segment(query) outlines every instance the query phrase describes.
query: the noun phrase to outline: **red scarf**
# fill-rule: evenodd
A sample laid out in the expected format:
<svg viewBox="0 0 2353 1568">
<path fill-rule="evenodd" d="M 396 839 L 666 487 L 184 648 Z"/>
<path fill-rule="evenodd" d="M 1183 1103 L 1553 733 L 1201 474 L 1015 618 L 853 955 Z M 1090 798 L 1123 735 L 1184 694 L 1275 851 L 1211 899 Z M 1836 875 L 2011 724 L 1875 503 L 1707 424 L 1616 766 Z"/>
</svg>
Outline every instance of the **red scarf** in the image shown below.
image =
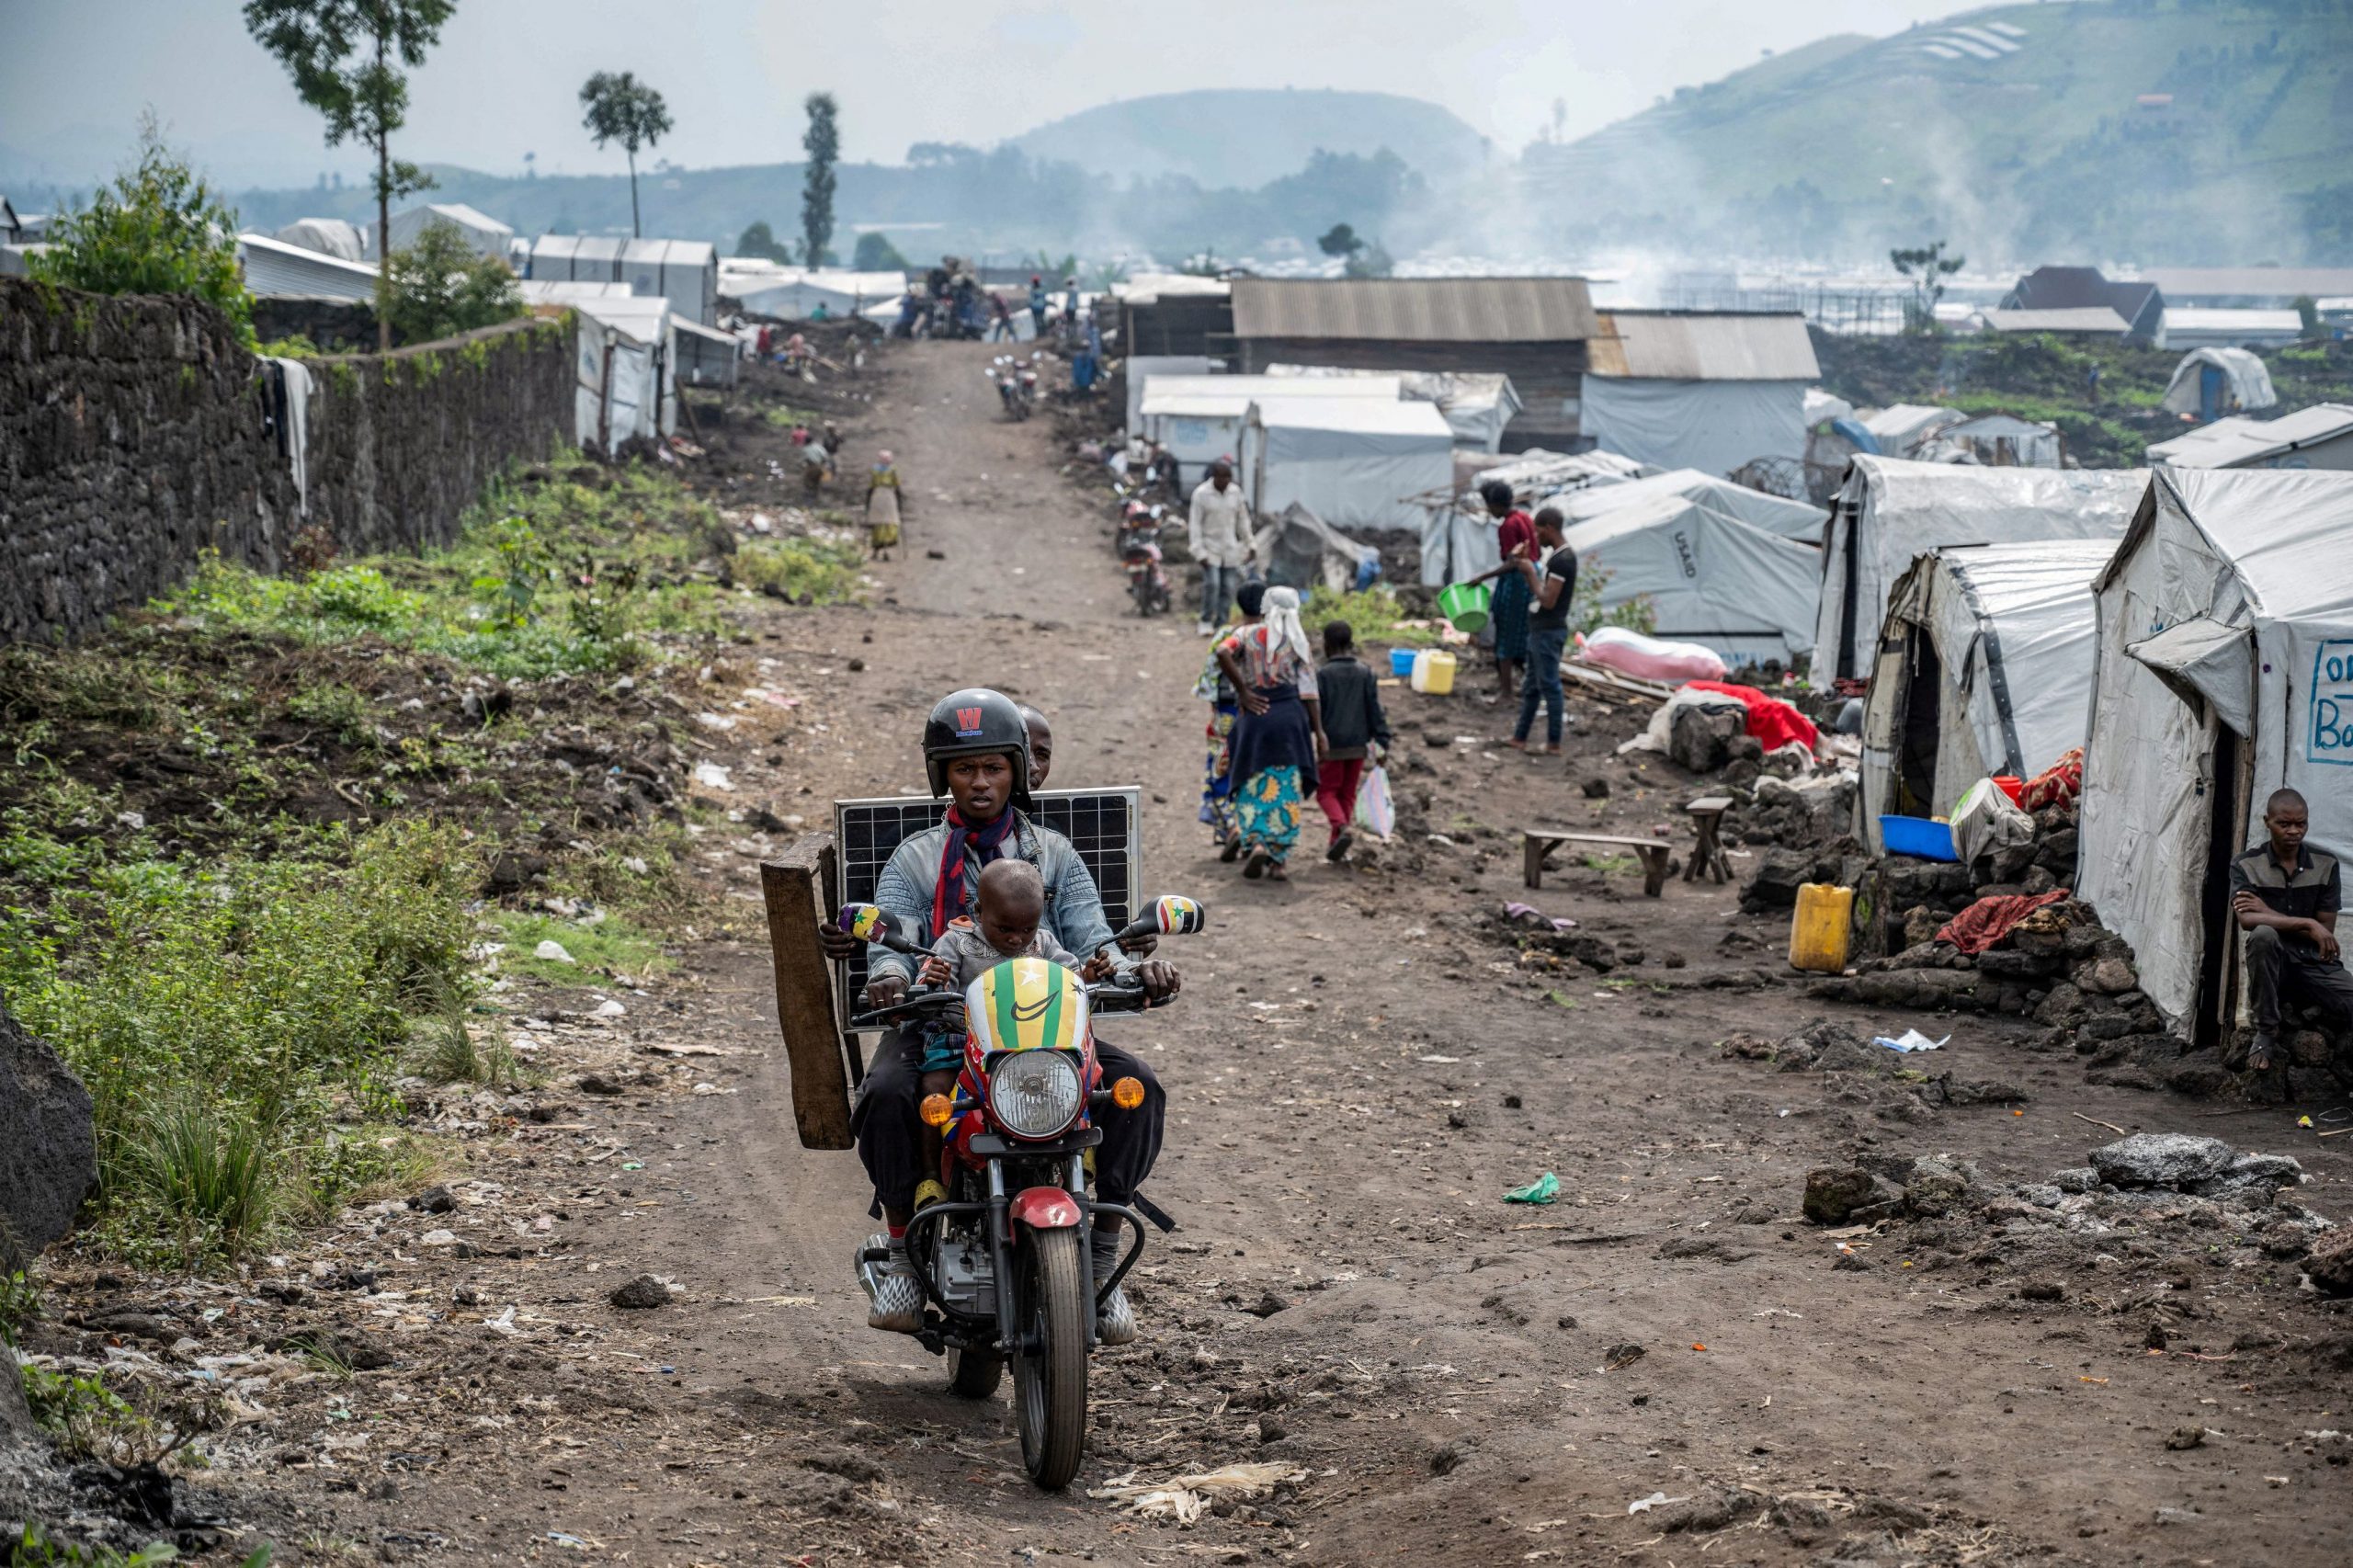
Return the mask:
<svg viewBox="0 0 2353 1568">
<path fill-rule="evenodd" d="M 1005 842 L 1016 826 L 1017 812 L 1008 804 L 995 819 L 977 828 L 967 827 L 954 805 L 949 806 L 943 820 L 949 830 L 935 892 L 930 936 L 936 942 L 946 931 L 949 923 L 966 911 L 968 867 L 972 861 L 984 867 L 1001 858 Z"/>
</svg>

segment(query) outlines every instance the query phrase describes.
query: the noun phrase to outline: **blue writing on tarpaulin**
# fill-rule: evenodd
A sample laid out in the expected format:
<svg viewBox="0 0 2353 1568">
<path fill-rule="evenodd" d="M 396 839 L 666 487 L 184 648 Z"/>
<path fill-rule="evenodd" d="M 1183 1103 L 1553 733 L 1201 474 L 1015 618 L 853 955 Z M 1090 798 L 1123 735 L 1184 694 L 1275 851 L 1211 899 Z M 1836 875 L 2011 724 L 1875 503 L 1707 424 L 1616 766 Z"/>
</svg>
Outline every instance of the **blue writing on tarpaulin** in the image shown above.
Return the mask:
<svg viewBox="0 0 2353 1568">
<path fill-rule="evenodd" d="M 2353 766 L 2353 640 L 2336 640 L 2321 643 L 2316 652 L 2309 706 L 2306 758 L 2311 763 Z"/>
</svg>

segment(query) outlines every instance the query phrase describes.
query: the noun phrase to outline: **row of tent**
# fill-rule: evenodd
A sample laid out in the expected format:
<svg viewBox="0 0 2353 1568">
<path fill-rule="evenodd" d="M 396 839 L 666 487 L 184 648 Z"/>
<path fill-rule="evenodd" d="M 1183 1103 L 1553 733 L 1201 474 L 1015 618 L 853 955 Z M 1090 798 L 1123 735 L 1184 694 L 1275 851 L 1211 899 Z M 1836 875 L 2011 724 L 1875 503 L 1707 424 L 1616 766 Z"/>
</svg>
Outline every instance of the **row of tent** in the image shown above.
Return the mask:
<svg viewBox="0 0 2353 1568">
<path fill-rule="evenodd" d="M 1929 506 L 1922 476 L 1870 472 L 1862 459 L 1839 523 L 1866 537 L 1848 560 L 1891 560 L 1908 549 L 1871 633 L 1858 824 L 1878 849 L 1880 814 L 1942 815 L 1977 778 L 2037 773 L 2077 745 L 2086 749 L 2077 892 L 2134 950 L 2141 986 L 2179 1034 L 2202 1040 L 2237 1016 L 2235 926 L 2225 918 L 2228 857 L 2260 837 L 2263 805 L 2276 788 L 2297 788 L 2309 802 L 2313 843 L 2353 848 L 2353 559 L 2340 546 L 2353 535 L 2353 473 L 2313 471 L 2165 469 L 2101 475 L 2097 493 L 2058 497 L 2035 528 L 2033 509 L 2013 494 L 1976 509 L 1958 489 Z"/>
</svg>

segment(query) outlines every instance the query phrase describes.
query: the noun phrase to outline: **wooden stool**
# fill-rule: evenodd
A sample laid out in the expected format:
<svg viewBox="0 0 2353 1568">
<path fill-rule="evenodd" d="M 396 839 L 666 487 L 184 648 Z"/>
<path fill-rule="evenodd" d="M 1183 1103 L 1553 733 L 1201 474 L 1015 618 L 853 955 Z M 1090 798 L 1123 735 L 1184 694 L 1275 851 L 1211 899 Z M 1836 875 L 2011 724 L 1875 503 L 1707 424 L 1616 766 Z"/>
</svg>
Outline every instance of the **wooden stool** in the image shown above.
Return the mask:
<svg viewBox="0 0 2353 1568">
<path fill-rule="evenodd" d="M 1694 847 L 1682 874 L 1682 881 L 1697 881 L 1703 868 L 1719 884 L 1728 881 L 1731 871 L 1728 857 L 1719 839 L 1721 818 L 1734 801 L 1727 796 L 1708 796 L 1692 801 L 1684 808 L 1693 820 L 1696 832 Z"/>
<path fill-rule="evenodd" d="M 1523 829 L 1524 883 L 1530 889 L 1540 888 L 1543 869 L 1552 854 L 1563 844 L 1589 844 L 1635 855 L 1643 869 L 1645 895 L 1660 897 L 1666 876 L 1670 852 L 1666 845 L 1651 839 L 1549 830 Z"/>
</svg>

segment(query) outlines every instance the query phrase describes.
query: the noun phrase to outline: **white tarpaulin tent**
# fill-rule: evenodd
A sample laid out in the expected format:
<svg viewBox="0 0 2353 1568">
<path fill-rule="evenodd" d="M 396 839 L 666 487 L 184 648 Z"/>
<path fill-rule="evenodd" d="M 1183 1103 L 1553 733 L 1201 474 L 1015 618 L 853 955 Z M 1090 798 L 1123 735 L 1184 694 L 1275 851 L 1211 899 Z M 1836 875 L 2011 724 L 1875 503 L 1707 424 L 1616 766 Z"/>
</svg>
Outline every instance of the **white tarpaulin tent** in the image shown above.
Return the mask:
<svg viewBox="0 0 2353 1568">
<path fill-rule="evenodd" d="M 368 255 L 366 237 L 360 229 L 345 220 L 328 218 L 302 218 L 278 230 L 270 236 L 278 241 L 349 262 L 362 262 Z"/>
<path fill-rule="evenodd" d="M 1805 449 L 1804 383 L 1797 381 L 1612 379 L 1587 374 L 1583 381 L 1580 429 L 1607 449 L 1659 467 L 1693 467 L 1713 474 L 1727 474 L 1758 459 L 1802 460 Z"/>
<path fill-rule="evenodd" d="M 1756 528 L 1819 547 L 1827 516 L 1824 508 L 1756 490 L 1691 469 L 1683 469 L 1607 485 L 1590 485 L 1546 497 L 1541 504 L 1559 508 L 1570 526 L 1624 506 L 1649 502 L 1662 496 L 1677 496 L 1700 502 L 1712 509 Z"/>
<path fill-rule="evenodd" d="M 1267 365 L 1265 374 L 1278 378 L 1307 379 L 1394 376 L 1401 383 L 1403 397 L 1435 403 L 1454 432 L 1457 445 L 1483 453 L 1497 453 L 1505 426 L 1525 406 L 1507 376 L 1498 373 L 1362 369 L 1347 368 L 1277 363 Z"/>
<path fill-rule="evenodd" d="M 664 299 L 631 296 L 583 301 L 576 303 L 575 437 L 579 446 L 609 456 L 631 440 L 658 440 L 676 428 L 676 395 L 668 367 L 669 311 Z"/>
<path fill-rule="evenodd" d="M 1319 585 L 1338 592 L 1354 587 L 1370 566 L 1377 569 L 1380 551 L 1347 537 L 1304 506 L 1294 502 L 1253 535 L 1253 550 L 1269 583 L 1307 591 Z"/>
<path fill-rule="evenodd" d="M 331 255 L 256 233 L 241 233 L 237 239 L 237 252 L 247 290 L 256 295 L 333 299 L 348 301 L 373 300 L 378 282 L 376 267 L 340 259 Z"/>
<path fill-rule="evenodd" d="M 2147 454 L 2153 465 L 2177 469 L 2272 468 L 2353 470 L 2353 404 L 2318 403 L 2268 421 L 2233 415 L 2166 441 L 2150 445 Z"/>
<path fill-rule="evenodd" d="M 1859 422 L 1876 440 L 1881 456 L 1911 457 L 1941 428 L 1962 422 L 1967 416 L 1959 410 L 1941 406 L 1901 403 L 1864 415 Z"/>
<path fill-rule="evenodd" d="M 770 265 L 746 268 L 740 258 L 731 258 L 719 278 L 718 293 L 731 307 L 748 313 L 787 321 L 807 320 L 822 303 L 829 318 L 847 319 L 882 305 L 896 308 L 909 290 L 905 274 L 894 271 L 862 272 L 835 268 L 808 269 Z"/>
<path fill-rule="evenodd" d="M 1433 404 L 1361 397 L 1261 397 L 1253 401 L 1243 426 L 1240 473 L 1255 510 L 1275 514 L 1299 502 L 1333 528 L 1352 530 L 1419 530 L 1426 512 L 1415 498 L 1451 484 L 1452 433 Z"/>
<path fill-rule="evenodd" d="M 2279 787 L 2296 788 L 2309 802 L 2311 842 L 2342 854 L 2353 845 L 2353 474 L 2310 472 L 2162 470 L 2154 472 L 2131 530 L 2097 584 L 2098 641 L 2083 808 L 2081 894 L 2133 949 L 2141 986 L 2179 1035 L 2189 1036 L 2200 1017 L 2234 1022 L 2235 951 L 2221 953 L 2207 984 L 2209 936 L 2234 939 L 2234 926 L 2206 913 L 2219 838 L 2234 852 L 2263 838 L 2260 818 L 2267 797 Z"/>
<path fill-rule="evenodd" d="M 1478 457 L 1457 452 L 1452 484 L 1417 498 L 1425 510 L 1421 522 L 1420 580 L 1425 585 L 1438 586 L 1475 576 L 1498 563 L 1497 524 L 1479 498 L 1479 487 L 1493 480 L 1509 483 L 1527 506 L 1557 503 L 1563 495 L 1620 487 L 1652 472 L 1647 466 L 1608 451 L 1565 454 L 1532 448 L 1504 461 L 1475 468 Z"/>
<path fill-rule="evenodd" d="M 1915 557 L 1947 546 L 2061 539 L 2113 540 L 2122 536 L 2147 480 L 2146 471 L 1985 468 L 1862 455 L 1854 458 L 1834 503 L 1827 530 L 1815 654 L 1815 680 L 1869 675 L 1889 591 Z"/>
<path fill-rule="evenodd" d="M 2276 406 L 2278 399 L 2268 368 L 2258 355 L 2241 347 L 2201 347 L 2186 354 L 2175 368 L 2160 404 L 2166 412 L 2200 415 L 2205 410 L 2204 380 L 2210 372 L 2216 378 L 2214 406 L 2222 413 L 2251 412 Z"/>
<path fill-rule="evenodd" d="M 1155 374 L 1139 404 L 1142 435 L 1163 443 L 1178 461 L 1181 485 L 1191 486 L 1205 477 L 1207 466 L 1222 456 L 1240 463 L 1243 427 L 1252 403 L 1262 397 L 1279 396 L 1288 399 L 1328 398 L 1394 403 L 1400 400 L 1402 382 L 1395 377 L 1302 381 L 1248 375 Z M 1236 475 L 1249 481 L 1239 465 Z"/>
<path fill-rule="evenodd" d="M 1207 356 L 1129 356 L 1125 362 L 1126 388 L 1125 430 L 1131 436 L 1142 434 L 1141 403 L 1147 385 L 1154 377 L 1163 375 L 1208 375 L 1213 363 Z"/>
<path fill-rule="evenodd" d="M 707 242 L 631 239 L 599 236 L 545 235 L 520 246 L 519 276 L 533 281 L 621 282 L 638 296 L 664 299 L 673 312 L 710 326 L 715 324 L 720 287 L 715 248 Z"/>
<path fill-rule="evenodd" d="M 1574 551 L 1580 574 L 1606 574 L 1599 598 L 1606 608 L 1643 596 L 1654 608 L 1656 637 L 1699 643 L 1721 653 L 1733 665 L 1776 660 L 1785 664 L 1812 646 L 1820 575 L 1820 550 L 1747 525 L 1689 497 L 1665 494 L 1574 525 L 1564 532 L 1564 543 Z"/>
<path fill-rule="evenodd" d="M 732 386 L 737 384 L 745 347 L 735 335 L 673 312 L 669 317 L 672 373 L 677 385 Z"/>
<path fill-rule="evenodd" d="M 1993 467 L 2029 467 L 2057 469 L 2063 465 L 2063 441 L 2055 424 L 2027 420 L 2009 414 L 1995 412 L 1974 416 L 1940 427 L 1914 451 L 1923 460 L 1973 463 Z"/>
<path fill-rule="evenodd" d="M 1916 559 L 1893 589 L 1864 710 L 1858 809 L 1871 853 L 1881 853 L 1881 813 L 1946 817 L 1967 788 L 1989 775 L 2034 776 L 2086 741 L 2095 649 L 2092 583 L 2113 553 L 2110 541 L 2052 540 L 2012 544 L 1949 547 Z"/>
<path fill-rule="evenodd" d="M 463 203 L 428 203 L 392 213 L 388 220 L 389 248 L 396 251 L 413 245 L 426 227 L 438 222 L 455 228 L 470 248 L 482 256 L 506 260 L 515 234 L 512 227 Z"/>
<path fill-rule="evenodd" d="M 553 312 L 590 300 L 631 297 L 631 290 L 627 283 L 614 282 L 558 281 L 540 279 L 520 279 L 517 286 L 526 307 L 544 307 Z"/>
</svg>

